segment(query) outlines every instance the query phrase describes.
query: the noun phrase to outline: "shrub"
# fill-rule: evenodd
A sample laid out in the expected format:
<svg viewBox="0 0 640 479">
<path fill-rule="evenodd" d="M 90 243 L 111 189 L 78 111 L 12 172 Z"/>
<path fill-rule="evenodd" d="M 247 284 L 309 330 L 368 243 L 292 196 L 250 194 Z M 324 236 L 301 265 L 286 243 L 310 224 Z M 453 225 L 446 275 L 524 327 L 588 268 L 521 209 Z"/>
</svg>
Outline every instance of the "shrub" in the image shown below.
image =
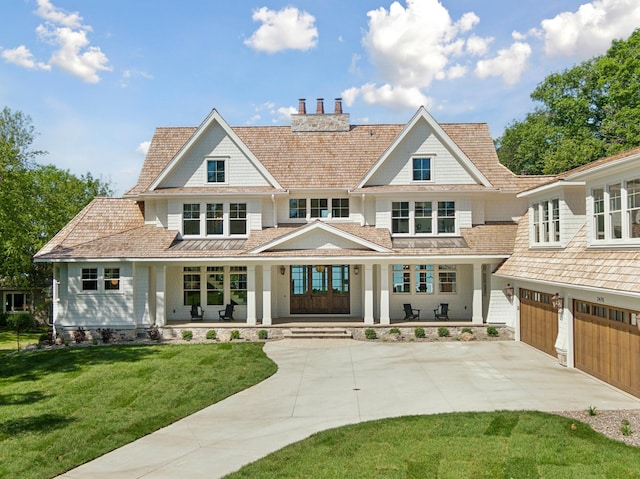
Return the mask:
<svg viewBox="0 0 640 479">
<path fill-rule="evenodd" d="M 466 333 L 473 334 L 473 330 L 472 329 L 468 327 L 464 327 L 463 329 L 462 327 L 461 333 Z"/>
<path fill-rule="evenodd" d="M 230 334 L 230 340 L 239 340 L 240 338 L 240 334 L 239 330 L 232 330 Z"/>
<path fill-rule="evenodd" d="M 425 338 L 425 332 L 424 328 L 420 327 L 416 327 L 414 331 L 414 334 L 416 338 Z"/>
<path fill-rule="evenodd" d="M 73 331 L 73 337 L 75 342 L 79 344 L 80 343 L 84 342 L 86 339 L 86 332 L 82 327 L 78 327 L 77 329 Z"/>
<path fill-rule="evenodd" d="M 492 326 L 488 326 L 486 331 L 488 336 L 493 337 L 498 337 L 499 335 L 499 333 L 496 327 Z"/>
<path fill-rule="evenodd" d="M 590 416 L 596 416 L 597 414 L 597 410 L 596 406 L 594 406 L 590 405 L 586 410 L 587 415 Z"/>
<path fill-rule="evenodd" d="M 147 329 L 147 333 L 148 335 L 151 340 L 159 340 L 161 337 L 161 332 L 157 325 L 152 325 L 151 327 Z"/>
<path fill-rule="evenodd" d="M 182 339 L 186 341 L 191 341 L 193 337 L 193 334 L 191 330 L 182 330 Z"/>
<path fill-rule="evenodd" d="M 439 327 L 438 330 L 438 336 L 441 337 L 448 337 L 450 336 L 450 332 L 448 328 L 446 327 Z"/>
<path fill-rule="evenodd" d="M 98 340 L 97 338 L 93 338 L 92 343 L 94 346 L 97 345 L 98 345 Z"/>
<path fill-rule="evenodd" d="M 368 329 L 365 329 L 365 338 L 369 340 L 373 340 L 377 338 L 377 335 L 374 329 L 370 328 L 366 328 Z"/>
<path fill-rule="evenodd" d="M 622 435 L 625 436 L 631 436 L 632 432 L 628 419 L 623 419 L 621 423 L 621 426 L 620 430 Z"/>
<path fill-rule="evenodd" d="M 208 330 L 205 336 L 207 340 L 215 340 L 217 337 L 216 331 L 214 330 Z"/>
<path fill-rule="evenodd" d="M 268 331 L 263 329 L 258 331 L 258 338 L 261 340 L 266 340 L 268 337 Z"/>
<path fill-rule="evenodd" d="M 401 332 L 398 327 L 397 329 L 396 327 L 390 329 L 389 333 L 392 334 L 400 335 L 401 333 Z"/>
<path fill-rule="evenodd" d="M 106 344 L 112 341 L 114 336 L 114 331 L 110 328 L 99 328 L 101 329 L 97 329 L 97 333 L 101 336 L 102 342 Z"/>
</svg>

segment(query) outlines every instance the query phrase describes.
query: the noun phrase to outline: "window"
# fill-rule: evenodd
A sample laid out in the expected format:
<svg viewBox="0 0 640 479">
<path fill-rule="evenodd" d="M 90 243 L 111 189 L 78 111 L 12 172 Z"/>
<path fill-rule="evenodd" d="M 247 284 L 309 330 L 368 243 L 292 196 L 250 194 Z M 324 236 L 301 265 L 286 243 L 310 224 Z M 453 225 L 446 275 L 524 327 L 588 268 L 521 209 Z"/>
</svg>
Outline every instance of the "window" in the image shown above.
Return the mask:
<svg viewBox="0 0 640 479">
<path fill-rule="evenodd" d="M 183 281 L 184 301 L 184 305 L 189 306 L 194 305 L 201 305 L 201 291 L 200 293 L 201 284 L 200 267 L 195 266 L 183 267 Z"/>
<path fill-rule="evenodd" d="M 629 231 L 630 238 L 640 238 L 640 178 L 626 181 L 628 217 Z"/>
<path fill-rule="evenodd" d="M 229 230 L 231 235 L 246 235 L 246 221 L 247 211 L 245 203 L 231 203 L 229 216 L 230 220 L 230 226 Z"/>
<path fill-rule="evenodd" d="M 218 203 L 214 204 L 206 204 L 206 235 L 222 235 L 224 230 L 223 225 L 224 227 L 223 203 Z"/>
<path fill-rule="evenodd" d="M 560 219 L 559 200 L 554 198 L 551 202 L 552 214 L 552 221 L 551 225 L 552 231 L 552 239 L 555 243 L 560 241 Z"/>
<path fill-rule="evenodd" d="M 350 214 L 349 205 L 349 198 L 333 198 L 332 201 L 332 209 L 331 216 L 334 218 L 348 218 Z"/>
<path fill-rule="evenodd" d="M 593 224 L 594 228 L 594 235 L 595 239 L 605 239 L 605 213 L 604 190 L 603 188 L 595 188 L 592 190 L 594 218 Z"/>
<path fill-rule="evenodd" d="M 15 292 L 14 293 L 8 292 L 5 296 L 5 308 L 4 312 L 17 312 L 28 311 L 29 307 L 26 295 L 25 293 L 21 293 Z"/>
<path fill-rule="evenodd" d="M 306 218 L 306 199 L 289 199 L 289 218 L 296 219 L 302 218 L 302 219 Z"/>
<path fill-rule="evenodd" d="M 311 205 L 310 216 L 313 218 L 327 218 L 329 214 L 328 205 L 328 201 L 325 197 L 324 199 L 311 199 Z"/>
<path fill-rule="evenodd" d="M 455 233 L 455 201 L 439 201 L 438 204 L 438 234 L 447 233 Z"/>
<path fill-rule="evenodd" d="M 431 158 L 413 158 L 413 181 L 431 181 Z"/>
<path fill-rule="evenodd" d="M 308 280 L 308 265 L 292 265 L 291 270 L 292 294 L 297 295 L 305 294 L 309 291 Z"/>
<path fill-rule="evenodd" d="M 432 294 L 434 291 L 434 280 L 433 265 L 415 265 L 415 285 L 417 293 L 421 293 Z"/>
<path fill-rule="evenodd" d="M 97 268 L 83 268 L 81 273 L 82 283 L 82 291 L 98 291 L 98 272 Z"/>
<path fill-rule="evenodd" d="M 539 239 L 542 242 L 548 243 L 550 238 L 550 230 L 549 207 L 549 202 L 544 200 L 541 204 L 541 213 L 542 219 L 541 217 L 542 229 L 542 238 Z"/>
<path fill-rule="evenodd" d="M 559 199 L 547 200 L 532 205 L 532 221 L 533 225 L 532 238 L 532 243 L 558 243 L 560 240 L 560 206 Z"/>
<path fill-rule="evenodd" d="M 396 293 L 411 293 L 411 274 L 410 265 L 393 265 L 392 270 L 393 292 Z"/>
<path fill-rule="evenodd" d="M 120 290 L 120 268 L 104 268 L 104 291 L 111 290 Z"/>
<path fill-rule="evenodd" d="M 617 183 L 608 186 L 609 200 L 609 210 L 610 232 L 610 237 L 614 239 L 618 239 L 622 238 L 622 232 L 621 189 L 621 183 Z"/>
<path fill-rule="evenodd" d="M 540 206 L 538 203 L 534 203 L 532 211 L 533 227 L 533 242 L 538 243 L 540 240 Z"/>
<path fill-rule="evenodd" d="M 409 202 L 392 202 L 392 233 L 409 233 Z"/>
<path fill-rule="evenodd" d="M 440 265 L 438 274 L 439 284 L 439 293 L 456 293 L 456 281 L 457 277 L 455 265 Z"/>
<path fill-rule="evenodd" d="M 209 266 L 207 269 L 207 278 L 206 282 L 207 286 L 207 305 L 224 305 L 224 268 L 219 266 Z"/>
<path fill-rule="evenodd" d="M 334 293 L 341 293 L 345 294 L 349 292 L 349 265 L 332 265 L 332 283 L 331 288 Z"/>
<path fill-rule="evenodd" d="M 212 183 L 225 183 L 225 160 L 207 160 L 207 182 Z"/>
<path fill-rule="evenodd" d="M 183 204 L 183 235 L 200 235 L 200 204 Z"/>
<path fill-rule="evenodd" d="M 415 211 L 414 224 L 416 233 L 432 233 L 432 222 L 433 218 L 432 203 L 430 202 L 415 202 Z"/>
<path fill-rule="evenodd" d="M 247 270 L 246 266 L 231 266 L 229 279 L 230 281 L 230 287 L 231 301 L 239 305 L 246 305 L 247 301 Z"/>
</svg>

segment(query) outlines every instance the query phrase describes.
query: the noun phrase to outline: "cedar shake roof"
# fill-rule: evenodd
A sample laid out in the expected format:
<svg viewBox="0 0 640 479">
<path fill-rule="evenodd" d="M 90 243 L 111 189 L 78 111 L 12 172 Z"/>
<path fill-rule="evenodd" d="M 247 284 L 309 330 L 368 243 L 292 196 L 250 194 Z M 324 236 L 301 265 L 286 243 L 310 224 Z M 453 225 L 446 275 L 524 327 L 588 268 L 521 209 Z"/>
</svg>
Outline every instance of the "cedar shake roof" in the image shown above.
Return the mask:
<svg viewBox="0 0 640 479">
<path fill-rule="evenodd" d="M 348 132 L 293 132 L 290 126 L 266 126 L 232 127 L 235 133 L 283 188 L 354 188 L 404 129 L 404 124 L 352 125 Z M 548 177 L 525 176 L 515 175 L 499 162 L 487 124 L 439 124 L 442 128 L 490 182 L 494 189 L 513 192 L 537 186 L 548 180 Z M 196 127 L 162 127 L 156 129 L 137 183 L 127 194 L 132 196 L 151 192 L 147 189 L 196 131 Z M 197 193 L 206 191 L 184 188 L 178 189 L 155 190 L 154 193 Z M 462 187 L 457 184 L 456 191 Z M 274 191 L 268 188 L 264 191 Z"/>
<path fill-rule="evenodd" d="M 564 249 L 549 249 L 529 248 L 528 213 L 520 220 L 513 255 L 498 268 L 496 274 L 512 278 L 571 286 L 578 286 L 639 294 L 638 276 L 640 278 L 640 253 L 639 249 L 611 248 L 587 248 L 585 224 Z"/>
</svg>

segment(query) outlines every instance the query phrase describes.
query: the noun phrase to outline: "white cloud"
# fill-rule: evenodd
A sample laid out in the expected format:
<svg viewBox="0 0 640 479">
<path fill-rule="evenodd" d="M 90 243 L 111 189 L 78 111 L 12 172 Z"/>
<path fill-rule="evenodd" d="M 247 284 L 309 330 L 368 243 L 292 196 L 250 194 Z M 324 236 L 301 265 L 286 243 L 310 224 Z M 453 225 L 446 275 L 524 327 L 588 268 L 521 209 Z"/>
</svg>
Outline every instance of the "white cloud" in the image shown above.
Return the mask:
<svg viewBox="0 0 640 479">
<path fill-rule="evenodd" d="M 368 104 L 380 104 L 393 109 L 406 108 L 411 108 L 416 109 L 420 106 L 430 107 L 432 103 L 432 99 L 426 96 L 416 87 L 411 87 L 393 86 L 388 84 L 378 87 L 373 83 L 368 83 L 360 87 L 353 87 L 343 91 L 342 96 L 346 106 L 351 106 L 355 101 L 357 97 L 362 97 L 363 101 Z"/>
<path fill-rule="evenodd" d="M 290 121 L 291 115 L 296 114 L 297 114 L 298 110 L 296 108 L 292 107 L 281 107 L 277 109 L 278 116 L 279 114 L 279 119 L 283 121 Z"/>
<path fill-rule="evenodd" d="M 2 52 L 2 56 L 6 61 L 28 69 L 50 70 L 51 66 L 41 62 L 36 62 L 30 50 L 23 45 L 21 45 L 14 49 L 5 50 Z"/>
<path fill-rule="evenodd" d="M 562 55 L 582 60 L 604 53 L 609 47 L 612 40 L 626 38 L 640 25 L 640 3 L 636 0 L 595 0 L 580 6 L 576 12 L 563 12 L 550 19 L 542 20 L 541 25 L 544 34 L 546 54 L 550 56 Z"/>
<path fill-rule="evenodd" d="M 109 60 L 99 47 L 91 46 L 87 36 L 88 32 L 92 31 L 91 27 L 82 23 L 83 19 L 77 12 L 68 13 L 52 4 L 50 0 L 37 0 L 38 8 L 34 13 L 45 20 L 45 24 L 40 24 L 36 29 L 36 33 L 39 39 L 55 47 L 47 63 L 36 61 L 28 48 L 23 45 L 11 50 L 5 50 L 2 55 L 5 60 L 25 68 L 46 70 L 50 70 L 53 65 L 89 83 L 97 83 L 100 79 L 98 72 L 112 70 L 108 64 Z"/>
<path fill-rule="evenodd" d="M 308 13 L 289 6 L 279 11 L 275 11 L 264 7 L 254 11 L 252 19 L 263 24 L 244 43 L 253 49 L 270 53 L 291 49 L 304 51 L 316 46 L 318 39 L 318 32 L 315 26 L 315 17 Z"/>
<path fill-rule="evenodd" d="M 468 70 L 467 66 L 456 64 L 448 69 L 446 76 L 448 79 L 452 79 L 461 78 L 465 76 Z"/>
<path fill-rule="evenodd" d="M 531 54 L 531 47 L 526 43 L 520 42 L 516 42 L 511 45 L 509 49 L 503 49 L 498 51 L 498 55 L 492 59 L 479 61 L 476 66 L 475 73 L 479 78 L 496 77 L 502 77 L 504 82 L 509 85 L 517 83 L 527 66 L 527 62 Z"/>
<path fill-rule="evenodd" d="M 369 20 L 369 29 L 363 41 L 373 63 L 383 80 L 391 84 L 409 88 L 426 88 L 436 79 L 445 79 L 450 58 L 463 55 L 465 44 L 470 48 L 467 41 L 461 34 L 468 32 L 480 21 L 474 12 L 465 13 L 458 22 L 453 21 L 447 9 L 437 0 L 407 0 L 405 9 L 398 1 L 391 4 L 388 11 L 382 7 L 367 13 Z M 474 35 L 469 53 L 475 54 L 482 40 Z M 484 39 L 486 45 L 492 39 Z"/>
<path fill-rule="evenodd" d="M 147 155 L 150 145 L 151 142 L 149 141 L 143 141 L 145 142 L 141 142 L 136 149 L 137 152 L 142 154 Z"/>
<path fill-rule="evenodd" d="M 474 56 L 483 56 L 488 52 L 490 43 L 495 39 L 492 37 L 484 38 L 473 35 L 467 39 L 466 44 L 466 52 Z"/>
</svg>

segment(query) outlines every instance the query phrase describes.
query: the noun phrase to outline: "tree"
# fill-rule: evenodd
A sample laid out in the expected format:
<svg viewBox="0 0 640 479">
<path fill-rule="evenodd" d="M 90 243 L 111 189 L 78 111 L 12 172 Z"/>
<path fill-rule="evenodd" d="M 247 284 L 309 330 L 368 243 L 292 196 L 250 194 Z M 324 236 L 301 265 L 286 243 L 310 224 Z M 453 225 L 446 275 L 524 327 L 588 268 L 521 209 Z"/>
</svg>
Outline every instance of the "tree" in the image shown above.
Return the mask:
<svg viewBox="0 0 640 479">
<path fill-rule="evenodd" d="M 96 196 L 109 196 L 113 194 L 109 184 L 95 178 L 89 173 L 78 178 L 65 170 L 61 170 L 51 165 L 40 165 L 34 160 L 45 152 L 30 150 L 35 134 L 29 117 L 19 112 L 13 113 L 6 107 L 0 115 L 0 278 L 7 286 L 39 288 L 50 284 L 51 265 L 32 262 L 33 255 L 89 202 Z"/>
<path fill-rule="evenodd" d="M 533 100 L 540 103 L 524 120 L 512 122 L 496 142 L 499 158 L 502 163 L 516 173 L 525 170 L 532 174 L 551 174 L 558 173 L 606 156 L 640 145 L 640 42 L 640 28 L 625 41 L 615 40 L 606 55 L 594 58 L 563 72 L 549 75 L 530 95 Z"/>
<path fill-rule="evenodd" d="M 17 346 L 18 352 L 20 349 L 20 333 L 28 329 L 33 326 L 33 319 L 29 313 L 10 314 L 7 319 L 7 326 L 16 332 Z"/>
</svg>

